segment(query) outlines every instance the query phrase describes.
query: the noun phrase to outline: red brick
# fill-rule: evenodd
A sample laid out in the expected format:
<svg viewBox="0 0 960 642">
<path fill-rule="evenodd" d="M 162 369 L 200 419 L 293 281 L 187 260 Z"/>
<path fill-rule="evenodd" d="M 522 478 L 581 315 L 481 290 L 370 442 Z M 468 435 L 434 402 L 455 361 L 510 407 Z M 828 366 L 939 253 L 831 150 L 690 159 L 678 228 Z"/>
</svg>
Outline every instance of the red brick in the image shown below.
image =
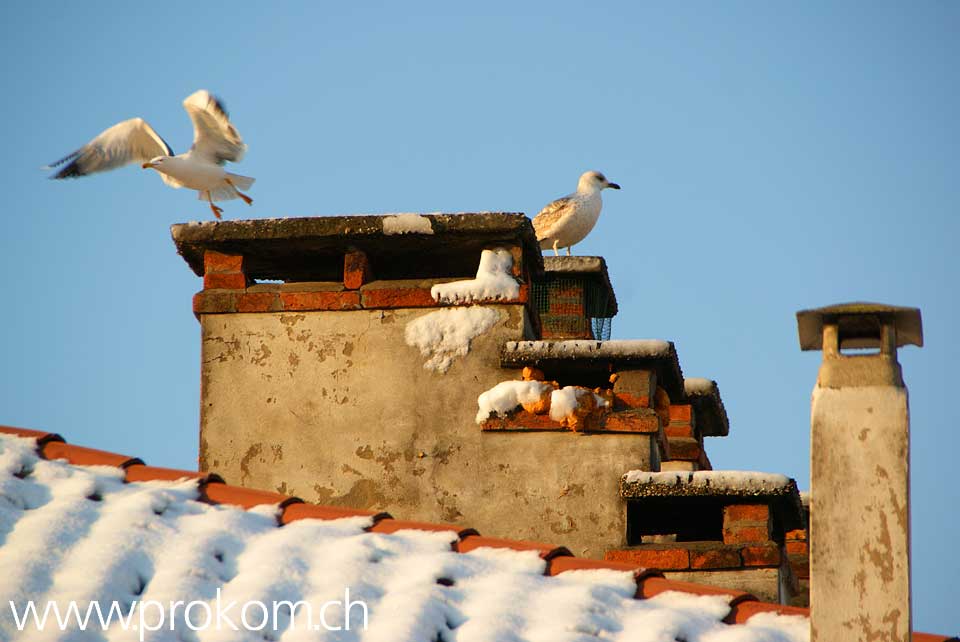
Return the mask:
<svg viewBox="0 0 960 642">
<path fill-rule="evenodd" d="M 367 255 L 361 251 L 356 251 L 345 254 L 344 259 L 344 286 L 348 289 L 354 290 L 358 289 L 372 279 L 372 272 Z"/>
<path fill-rule="evenodd" d="M 277 311 L 281 308 L 278 294 L 274 292 L 262 292 L 260 293 L 245 293 L 238 296 L 237 303 L 237 312 L 260 312 Z"/>
<path fill-rule="evenodd" d="M 333 310 L 339 310 L 360 309 L 360 297 L 357 291 L 343 292 L 315 291 L 317 292 L 284 292 L 280 294 L 283 310 L 288 311 Z"/>
<path fill-rule="evenodd" d="M 688 424 L 670 424 L 663 429 L 667 437 L 682 438 L 695 439 L 696 437 L 692 427 Z"/>
<path fill-rule="evenodd" d="M 692 422 L 692 406 L 689 404 L 682 404 L 678 405 L 670 405 L 670 418 L 671 422 L 684 423 L 688 424 Z"/>
<path fill-rule="evenodd" d="M 741 565 L 741 558 L 737 549 L 732 547 L 703 551 L 690 550 L 690 568 L 695 569 L 739 568 Z"/>
<path fill-rule="evenodd" d="M 723 539 L 724 543 L 729 543 L 764 542 L 770 539 L 768 526 L 745 526 L 738 528 L 732 528 L 724 527 L 723 532 Z"/>
<path fill-rule="evenodd" d="M 764 504 L 735 504 L 724 507 L 724 524 L 733 526 L 732 522 L 741 522 L 746 521 L 760 523 L 766 523 L 769 518 L 769 507 Z"/>
<path fill-rule="evenodd" d="M 799 579 L 809 579 L 810 574 L 809 571 L 809 559 L 807 555 L 799 556 L 788 555 L 789 563 L 794 574 Z"/>
<path fill-rule="evenodd" d="M 788 540 L 785 544 L 786 551 L 790 554 L 798 554 L 807 555 L 809 551 L 807 543 L 804 541 Z"/>
<path fill-rule="evenodd" d="M 614 405 L 615 409 L 625 408 L 649 408 L 649 396 L 642 396 L 629 393 L 616 393 Z"/>
<path fill-rule="evenodd" d="M 524 303 L 528 303 L 530 299 L 530 288 L 528 284 L 524 283 L 520 285 L 519 290 L 518 296 L 515 302 Z"/>
<path fill-rule="evenodd" d="M 523 272 L 523 250 L 522 246 L 512 246 L 509 248 L 513 259 L 512 270 L 512 274 L 516 277 L 521 277 Z"/>
<path fill-rule="evenodd" d="M 746 546 L 741 549 L 741 556 L 745 566 L 777 566 L 780 564 L 781 556 L 780 550 L 778 545 L 772 543 L 768 545 L 754 546 Z"/>
<path fill-rule="evenodd" d="M 193 310 L 195 314 L 218 313 L 231 313 L 236 311 L 236 304 L 237 294 L 232 291 L 202 291 L 195 294 L 193 298 Z"/>
<path fill-rule="evenodd" d="M 670 460 L 694 461 L 698 461 L 701 450 L 701 444 L 695 439 L 676 437 L 669 439 Z"/>
<path fill-rule="evenodd" d="M 247 285 L 247 277 L 241 272 L 209 272 L 204 275 L 204 289 L 244 289 Z"/>
<path fill-rule="evenodd" d="M 689 568 L 689 558 L 687 549 L 659 549 L 637 548 L 633 549 L 607 550 L 604 560 L 625 562 L 637 565 L 644 568 L 654 568 L 662 570 L 681 570 Z"/>
<path fill-rule="evenodd" d="M 605 416 L 602 422 L 603 431 L 614 432 L 645 433 L 656 433 L 660 428 L 657 415 L 641 415 L 627 411 L 611 413 Z"/>
<path fill-rule="evenodd" d="M 807 537 L 806 529 L 796 529 L 785 532 L 785 540 L 799 540 L 806 541 Z"/>
<path fill-rule="evenodd" d="M 379 288 L 377 289 L 368 289 L 361 291 L 362 304 L 364 308 L 393 308 L 416 307 L 435 307 L 439 305 L 432 297 L 428 288 Z"/>
<path fill-rule="evenodd" d="M 204 252 L 204 269 L 205 273 L 221 272 L 243 272 L 243 257 L 240 255 L 230 255 L 208 250 Z"/>
<path fill-rule="evenodd" d="M 521 410 L 507 417 L 496 417 L 485 420 L 481 425 L 481 431 L 521 431 L 525 430 L 544 431 L 567 431 L 568 429 L 564 427 L 558 422 L 551 420 L 548 415 L 537 415 Z"/>
</svg>

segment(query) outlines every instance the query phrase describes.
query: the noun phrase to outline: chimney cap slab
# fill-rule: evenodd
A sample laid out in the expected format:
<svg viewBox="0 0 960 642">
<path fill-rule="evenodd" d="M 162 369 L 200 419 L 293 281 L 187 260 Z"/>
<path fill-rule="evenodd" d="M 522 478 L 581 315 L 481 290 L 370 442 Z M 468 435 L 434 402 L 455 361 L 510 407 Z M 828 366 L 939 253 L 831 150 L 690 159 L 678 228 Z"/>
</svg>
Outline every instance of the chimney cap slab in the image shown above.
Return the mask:
<svg viewBox="0 0 960 642">
<path fill-rule="evenodd" d="M 324 272 L 338 263 L 322 259 L 342 258 L 345 252 L 359 250 L 369 254 L 378 278 L 390 278 L 390 270 L 402 264 L 417 266 L 423 274 L 405 274 L 406 278 L 438 276 L 433 271 L 449 272 L 449 275 L 474 275 L 481 250 L 497 245 L 522 246 L 525 264 L 532 274 L 541 275 L 543 268 L 542 256 L 530 219 L 521 213 L 484 213 L 430 214 L 417 215 L 430 225 L 431 233 L 413 226 L 400 232 L 384 227 L 385 220 L 397 214 L 258 219 L 178 224 L 171 226 L 171 235 L 179 253 L 198 277 L 204 273 L 203 256 L 206 250 L 244 256 L 244 270 L 249 278 L 300 281 L 337 280 L 337 275 Z"/>
<path fill-rule="evenodd" d="M 650 472 L 636 470 L 624 474 L 620 481 L 620 496 L 627 501 L 642 501 L 663 498 L 675 498 L 682 502 L 684 498 L 699 498 L 710 497 L 727 504 L 765 504 L 776 507 L 786 531 L 804 527 L 803 510 L 796 481 L 782 474 L 742 471 Z"/>
<path fill-rule="evenodd" d="M 654 370 L 657 374 L 657 381 L 667 392 L 672 400 L 684 399 L 683 377 L 674 343 L 662 340 L 541 340 L 537 341 L 511 341 L 506 343 L 501 353 L 501 366 L 507 368 L 519 368 L 530 366 L 547 369 L 560 368 L 574 368 L 586 371 L 601 371 L 637 369 Z"/>
<path fill-rule="evenodd" d="M 611 283 L 605 259 L 597 256 L 543 256 L 545 274 L 546 278 L 570 276 L 579 277 L 592 282 L 605 295 L 605 299 L 601 297 L 600 301 L 604 301 L 602 310 L 595 311 L 596 315 L 605 318 L 612 318 L 618 313 L 618 306 L 615 293 Z"/>
<path fill-rule="evenodd" d="M 892 324 L 896 330 L 896 344 L 898 348 L 907 345 L 923 346 L 921 311 L 917 308 L 896 306 L 865 302 L 851 302 L 796 312 L 801 350 L 823 350 L 823 326 L 827 324 L 838 324 L 842 348 L 880 348 L 879 324 Z"/>
<path fill-rule="evenodd" d="M 694 409 L 697 420 L 697 425 L 702 435 L 707 436 L 727 436 L 729 432 L 729 420 L 716 382 L 710 379 L 694 378 L 684 378 L 684 390 L 687 399 Z"/>
</svg>

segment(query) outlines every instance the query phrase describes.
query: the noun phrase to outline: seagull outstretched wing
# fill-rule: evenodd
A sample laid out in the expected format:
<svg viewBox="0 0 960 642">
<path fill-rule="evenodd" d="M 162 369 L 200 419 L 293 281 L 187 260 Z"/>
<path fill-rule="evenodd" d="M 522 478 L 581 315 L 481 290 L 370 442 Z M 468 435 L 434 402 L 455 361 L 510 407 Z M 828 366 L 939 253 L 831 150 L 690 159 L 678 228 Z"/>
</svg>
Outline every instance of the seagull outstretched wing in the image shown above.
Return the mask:
<svg viewBox="0 0 960 642">
<path fill-rule="evenodd" d="M 140 118 L 133 118 L 117 124 L 107 129 L 81 148 L 46 167 L 50 169 L 67 164 L 50 178 L 59 179 L 79 177 L 98 172 L 108 171 L 135 162 L 144 162 L 161 155 L 172 156 L 173 152 L 169 145 L 159 136 L 147 122 Z"/>
<path fill-rule="evenodd" d="M 568 213 L 573 205 L 574 200 L 572 195 L 560 198 L 546 205 L 532 221 L 536 234 L 537 240 L 541 240 L 547 236 L 552 228 L 562 217 Z"/>
<path fill-rule="evenodd" d="M 206 90 L 199 90 L 184 100 L 183 104 L 194 125 L 194 141 L 190 153 L 209 162 L 221 165 L 228 161 L 236 162 L 242 159 L 246 148 L 239 134 L 230 121 L 227 113 L 221 102 Z"/>
</svg>

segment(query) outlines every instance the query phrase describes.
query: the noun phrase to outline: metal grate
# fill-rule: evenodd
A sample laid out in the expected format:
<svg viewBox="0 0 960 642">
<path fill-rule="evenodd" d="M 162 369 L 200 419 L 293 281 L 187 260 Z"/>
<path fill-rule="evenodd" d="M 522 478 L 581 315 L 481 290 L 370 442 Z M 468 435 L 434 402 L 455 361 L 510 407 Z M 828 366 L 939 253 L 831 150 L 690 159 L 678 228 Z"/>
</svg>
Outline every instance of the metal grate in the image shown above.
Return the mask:
<svg viewBox="0 0 960 642">
<path fill-rule="evenodd" d="M 606 313 L 610 304 L 608 291 L 589 279 L 556 276 L 533 284 L 533 299 L 541 321 L 543 336 L 555 338 L 594 338 L 600 340 L 609 340 L 613 321 L 610 317 L 598 316 Z"/>
</svg>

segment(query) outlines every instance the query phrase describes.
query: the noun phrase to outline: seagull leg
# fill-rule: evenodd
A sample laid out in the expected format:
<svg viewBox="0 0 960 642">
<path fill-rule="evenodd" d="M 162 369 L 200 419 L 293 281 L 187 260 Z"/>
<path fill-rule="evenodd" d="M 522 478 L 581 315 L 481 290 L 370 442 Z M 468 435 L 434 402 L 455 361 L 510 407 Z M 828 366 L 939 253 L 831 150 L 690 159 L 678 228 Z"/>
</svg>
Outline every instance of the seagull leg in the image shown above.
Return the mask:
<svg viewBox="0 0 960 642">
<path fill-rule="evenodd" d="M 222 216 L 223 209 L 217 206 L 213 203 L 211 195 L 209 191 L 207 191 L 206 196 L 211 209 L 216 219 L 221 220 Z"/>
<path fill-rule="evenodd" d="M 571 250 L 572 246 L 567 246 L 566 251 L 567 256 L 572 256 L 572 254 Z"/>
<path fill-rule="evenodd" d="M 229 184 L 236 194 L 249 205 L 252 205 L 253 199 L 239 191 L 233 183 L 229 178 L 225 178 L 226 183 Z"/>
<path fill-rule="evenodd" d="M 553 248 L 555 255 L 555 256 L 559 256 L 558 245 L 558 240 L 553 241 Z"/>
</svg>

